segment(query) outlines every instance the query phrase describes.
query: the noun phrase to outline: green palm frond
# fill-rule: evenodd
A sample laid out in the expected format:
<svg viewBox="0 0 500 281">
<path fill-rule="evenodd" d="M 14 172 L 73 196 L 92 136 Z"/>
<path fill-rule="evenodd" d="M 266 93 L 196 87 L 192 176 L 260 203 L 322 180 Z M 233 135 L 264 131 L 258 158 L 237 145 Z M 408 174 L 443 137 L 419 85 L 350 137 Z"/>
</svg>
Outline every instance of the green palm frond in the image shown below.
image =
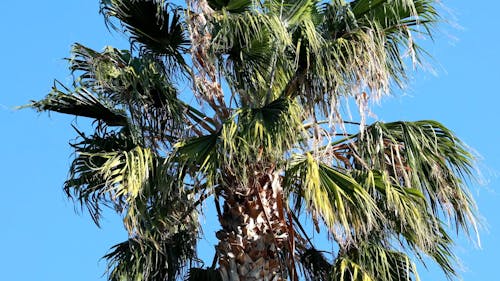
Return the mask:
<svg viewBox="0 0 500 281">
<path fill-rule="evenodd" d="M 361 96 L 364 91 L 369 92 L 373 100 L 389 93 L 392 82 L 402 87 L 406 79 L 406 66 L 403 58 L 407 55 L 417 64 L 420 59 L 420 47 L 414 43 L 413 37 L 415 32 L 430 36 L 430 29 L 433 23 L 437 21 L 437 15 L 432 3 L 428 1 L 387 1 L 354 1 L 350 3 L 343 1 L 335 1 L 325 4 L 316 4 L 304 21 L 295 27 L 294 40 L 298 64 L 296 71 L 285 90 L 286 94 L 292 94 L 301 97 L 307 107 L 318 109 L 327 116 L 334 114 L 342 96 Z M 366 13 L 365 8 L 371 12 Z"/>
<path fill-rule="evenodd" d="M 189 42 L 186 37 L 182 20 L 180 14 L 168 4 L 161 0 L 101 0 L 101 11 L 105 16 L 109 24 L 112 17 L 119 19 L 130 34 L 132 42 L 138 42 L 143 49 L 172 58 L 183 65 L 184 61 L 182 55 L 187 49 Z"/>
<path fill-rule="evenodd" d="M 278 15 L 260 13 L 253 11 L 232 14 L 221 11 L 212 20 L 213 27 L 210 53 L 220 60 L 219 65 L 225 70 L 226 78 L 230 85 L 238 95 L 243 106 L 255 107 L 260 106 L 270 91 L 275 99 L 280 88 L 286 83 L 292 64 L 285 52 L 291 41 L 290 35 Z"/>
<path fill-rule="evenodd" d="M 431 30 L 434 24 L 439 21 L 439 17 L 433 1 L 425 0 L 414 1 L 398 0 L 385 0 L 373 4 L 368 1 L 355 1 L 351 3 L 353 13 L 356 18 L 359 25 L 374 24 L 386 35 L 385 46 L 387 57 L 386 67 L 392 77 L 400 86 L 404 85 L 404 81 L 406 78 L 405 62 L 401 59 L 406 55 L 415 63 L 420 63 L 421 57 L 425 54 L 421 47 L 415 42 L 415 37 L 423 36 L 432 38 Z"/>
<path fill-rule="evenodd" d="M 384 233 L 381 239 L 387 241 L 403 238 L 402 246 L 412 251 L 418 256 L 425 254 L 433 259 L 449 277 L 456 275 L 455 265 L 456 259 L 452 252 L 452 240 L 446 232 L 444 224 L 440 219 L 443 215 L 453 220 L 457 230 L 462 229 L 469 235 L 472 228 L 476 232 L 476 208 L 469 194 L 465 189 L 464 182 L 472 173 L 473 158 L 461 141 L 442 125 L 434 121 L 376 123 L 366 128 L 364 132 L 350 137 L 334 144 L 331 151 L 340 161 L 342 167 L 353 171 L 354 176 L 370 193 L 377 203 L 377 207 L 384 215 L 384 228 L 380 233 Z"/>
<path fill-rule="evenodd" d="M 438 226 L 438 222 L 427 214 L 427 206 L 423 194 L 417 189 L 399 186 L 399 185 L 390 184 L 390 180 L 388 175 L 379 171 L 372 171 L 362 172 L 358 171 L 353 173 L 355 177 L 368 191 L 374 199 L 378 208 L 384 215 L 384 219 L 379 223 L 382 227 L 387 237 L 398 237 L 402 232 L 407 233 L 412 233 L 412 238 L 414 243 L 418 243 L 419 247 L 426 250 L 434 247 L 437 239 L 440 239 L 440 235 L 437 237 L 433 235 L 433 230 Z"/>
<path fill-rule="evenodd" d="M 172 106 L 166 107 L 169 103 L 178 106 L 177 95 L 177 91 L 172 82 L 163 63 L 152 56 L 144 55 L 135 58 L 129 51 L 106 47 L 103 52 L 99 52 L 76 43 L 72 49 L 73 57 L 69 59 L 71 72 L 78 77 L 75 80 L 78 84 L 94 92 L 103 97 L 109 98 L 110 102 L 117 104 L 126 105 L 132 100 L 137 100 L 151 107 L 172 110 Z"/>
<path fill-rule="evenodd" d="M 135 201 L 147 183 L 155 161 L 155 157 L 150 150 L 135 146 L 132 141 L 120 133 L 111 132 L 101 136 L 95 135 L 88 137 L 81 133 L 82 141 L 73 145 L 77 155 L 70 168 L 70 176 L 65 185 L 65 190 L 68 195 L 77 199 L 81 204 L 86 206 L 95 222 L 99 224 L 101 208 L 99 204 L 112 205 L 118 212 L 126 209 L 129 217 L 134 210 Z M 128 225 L 129 230 L 135 229 L 137 225 Z"/>
<path fill-rule="evenodd" d="M 425 265 L 428 260 L 427 260 L 422 257 L 422 253 L 436 263 L 447 277 L 451 280 L 459 276 L 458 275 L 457 264 L 459 264 L 458 259 L 453 252 L 454 241 L 445 230 L 445 223 L 439 223 L 441 224 L 432 229 L 427 235 L 434 240 L 432 246 L 421 245 L 416 236 L 409 229 L 404 231 L 402 234 L 411 250 L 415 253 L 420 262 Z"/>
<path fill-rule="evenodd" d="M 78 143 L 71 144 L 77 154 L 71 165 L 69 178 L 65 183 L 64 189 L 68 196 L 77 200 L 82 206 L 86 206 L 95 223 L 99 226 L 99 221 L 101 213 L 101 204 L 108 205 L 114 205 L 115 208 L 122 209 L 125 204 L 123 197 L 113 197 L 110 191 L 112 187 L 108 186 L 105 178 L 100 174 L 95 172 L 94 167 L 99 167 L 104 165 L 106 159 L 98 156 L 92 157 L 96 155 L 110 153 L 117 151 L 131 151 L 135 146 L 134 140 L 122 132 L 106 132 L 102 135 L 96 134 L 88 136 L 81 132 L 76 130 L 81 139 Z M 108 178 L 112 177 L 109 174 Z"/>
<path fill-rule="evenodd" d="M 200 229 L 196 199 L 192 191 L 184 185 L 184 178 L 178 176 L 179 172 L 175 172 L 175 168 L 168 168 L 165 161 L 157 161 L 156 166 L 152 168 L 147 184 L 143 186 L 140 196 L 136 197 L 134 202 L 128 205 L 127 213 L 124 218 L 124 223 L 129 231 L 129 240 L 113 247 L 111 252 L 104 257 L 108 260 L 108 272 L 111 280 L 179 280 L 196 261 L 196 245 L 199 238 Z"/>
<path fill-rule="evenodd" d="M 214 17 L 212 24 L 213 26 L 213 35 L 212 43 L 214 44 L 213 48 L 219 53 L 230 50 L 234 43 L 240 46 L 248 46 L 250 42 L 256 39 L 260 39 L 265 35 L 271 35 L 275 41 L 286 43 L 290 41 L 290 37 L 286 28 L 277 15 L 252 12 L 246 12 L 235 14 L 228 14 L 220 11 L 220 15 Z M 271 32 L 271 34 L 266 34 L 266 31 Z"/>
<path fill-rule="evenodd" d="M 372 231 L 380 227 L 379 223 L 379 219 L 383 217 L 369 193 L 348 173 L 339 171 L 333 168 L 319 162 L 313 158 L 311 154 L 303 156 L 296 156 L 290 164 L 290 168 L 285 173 L 285 183 L 284 187 L 287 192 L 294 197 L 294 208 L 296 212 L 300 211 L 303 203 L 316 222 L 319 217 L 326 225 L 330 233 L 335 236 L 336 241 L 342 247 L 350 243 L 353 239 L 367 235 Z M 356 206 L 363 206 L 362 208 L 354 207 Z"/>
<path fill-rule="evenodd" d="M 33 102 L 25 107 L 31 107 L 40 112 L 43 111 L 52 111 L 72 115 L 90 118 L 104 122 L 109 126 L 127 126 L 129 121 L 123 110 L 117 109 L 103 100 L 95 96 L 85 88 L 77 88 L 72 91 L 59 83 L 60 86 L 64 88 L 62 92 L 55 84 L 53 87 L 51 92 L 42 100 Z"/>
<path fill-rule="evenodd" d="M 112 247 L 110 252 L 104 256 L 108 263 L 108 268 L 109 280 L 114 281 L 132 280 L 137 281 L 172 281 L 177 280 L 176 277 L 181 275 L 188 262 L 194 257 L 195 251 L 195 237 L 188 230 L 175 233 L 161 241 L 159 248 L 147 241 L 139 241 L 133 238 Z"/>
<path fill-rule="evenodd" d="M 119 81 L 125 79 L 118 79 L 124 71 L 124 68 L 130 63 L 131 57 L 129 51 L 121 51 L 111 47 L 106 47 L 102 53 L 77 43 L 72 46 L 71 52 L 72 56 L 69 60 L 71 73 L 78 76 L 74 83 L 100 94 L 112 92 L 118 89 L 123 90 L 128 86 L 129 82 L 125 81 Z"/>
<path fill-rule="evenodd" d="M 451 250 L 453 242 L 444 230 L 443 224 L 440 220 L 429 213 L 428 207 L 424 197 L 420 190 L 396 185 L 389 185 L 388 176 L 375 171 L 371 171 L 364 175 L 364 186 L 370 189 L 372 194 L 376 198 L 377 204 L 386 219 L 383 231 L 385 238 L 389 243 L 392 238 L 398 239 L 402 236 L 405 241 L 402 241 L 402 248 L 408 248 L 419 256 L 423 253 L 436 261 L 448 276 L 457 275 L 454 266 L 456 259 Z M 376 188 L 377 192 L 372 191 L 372 187 Z"/>
<path fill-rule="evenodd" d="M 232 13 L 239 13 L 247 11 L 252 7 L 253 1 L 251 0 L 209 0 L 208 3 L 211 8 L 217 11 L 223 10 Z"/>
<path fill-rule="evenodd" d="M 185 130 L 185 120 L 191 117 L 184 115 L 190 111 L 189 107 L 178 98 L 178 91 L 166 72 L 165 66 L 154 57 L 146 55 L 135 57 L 128 51 L 108 47 L 101 53 L 78 44 L 74 44 L 72 51 L 73 55 L 70 60 L 72 73 L 77 76 L 76 81 L 82 88 L 91 90 L 101 99 L 105 100 L 107 104 L 124 109 L 129 117 L 131 128 L 138 131 L 137 135 L 145 142 L 152 142 L 175 143 L 178 137 L 182 135 L 181 131 Z"/>
<path fill-rule="evenodd" d="M 209 135 L 191 138 L 184 141 L 176 144 L 177 153 L 176 155 L 179 159 L 179 161 L 187 161 L 198 167 L 202 170 L 204 170 L 205 165 L 211 161 L 214 161 L 215 156 L 217 152 L 217 145 L 219 134 L 215 133 Z"/>
<path fill-rule="evenodd" d="M 434 6 L 434 1 L 428 0 L 409 1 L 405 0 L 380 0 L 376 1 L 362 0 L 358 0 L 350 3 L 354 17 L 359 21 L 370 20 L 376 20 L 385 29 L 392 29 L 403 28 L 404 25 L 409 26 L 414 26 L 419 25 L 423 27 L 429 24 L 435 23 L 438 19 L 437 11 Z"/>
<path fill-rule="evenodd" d="M 331 280 L 340 281 L 377 281 L 377 279 L 372 276 L 362 268 L 362 266 L 347 257 L 340 257 L 336 259 L 331 275 Z"/>
<path fill-rule="evenodd" d="M 197 221 L 195 205 L 195 196 L 184 187 L 184 179 L 186 175 L 169 166 L 177 163 L 170 163 L 155 154 L 149 149 L 138 146 L 131 146 L 126 150 L 114 150 L 119 148 L 115 145 L 111 151 L 105 151 L 107 145 L 120 141 L 114 134 L 109 134 L 105 139 L 87 138 L 83 141 L 75 145 L 77 156 L 71 167 L 70 179 L 65 183 L 65 189 L 69 196 L 75 197 L 82 204 L 86 205 L 95 222 L 99 224 L 101 209 L 100 205 L 111 206 L 118 212 L 124 214 L 123 220 L 125 227 L 130 235 L 150 240 L 155 243 L 159 243 L 155 238 L 182 221 L 185 226 L 185 220 L 191 215 L 190 221 Z"/>
<path fill-rule="evenodd" d="M 264 153 L 269 155 L 276 154 L 281 155 L 293 147 L 302 136 L 301 115 L 300 108 L 294 100 L 286 98 L 279 98 L 261 107 L 242 109 L 238 116 L 239 136 L 249 145 L 256 150 L 265 149 Z"/>
<path fill-rule="evenodd" d="M 438 122 L 427 121 L 385 123 L 377 122 L 366 129 L 363 136 L 359 135 L 357 141 L 352 144 L 356 158 L 362 160 L 358 165 L 366 165 L 370 168 L 386 171 L 390 176 L 391 184 L 398 184 L 405 187 L 419 189 L 425 197 L 433 213 L 438 216 L 440 210 L 454 220 L 457 227 L 462 227 L 468 232 L 470 226 L 476 228 L 476 208 L 469 193 L 465 189 L 465 182 L 473 173 L 472 167 L 474 159 L 465 146 L 451 131 Z"/>
<path fill-rule="evenodd" d="M 404 253 L 393 250 L 385 246 L 375 244 L 368 242 L 362 242 L 358 245 L 339 255 L 336 260 L 332 272 L 332 280 L 347 281 L 402 281 L 419 280 L 415 264 L 411 262 L 410 258 Z"/>
<path fill-rule="evenodd" d="M 264 30 L 260 30 L 259 35 L 244 45 L 237 42 L 233 42 L 233 46 L 227 51 L 228 55 L 225 60 L 221 58 L 229 85 L 236 92 L 240 93 L 240 102 L 242 106 L 249 106 L 258 104 L 262 104 L 262 100 L 270 93 L 274 99 L 286 82 L 287 75 L 286 71 L 288 63 L 284 57 L 272 52 L 280 46 L 273 44 L 274 40 L 272 35 Z M 272 85 L 266 82 L 272 80 Z"/>
</svg>

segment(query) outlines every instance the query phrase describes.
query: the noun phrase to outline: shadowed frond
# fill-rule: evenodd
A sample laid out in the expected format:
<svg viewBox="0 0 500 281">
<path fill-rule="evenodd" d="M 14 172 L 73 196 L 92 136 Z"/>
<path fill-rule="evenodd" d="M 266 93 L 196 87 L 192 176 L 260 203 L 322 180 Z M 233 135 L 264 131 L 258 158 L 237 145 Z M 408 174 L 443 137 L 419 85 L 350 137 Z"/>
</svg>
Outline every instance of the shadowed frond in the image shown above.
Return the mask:
<svg viewBox="0 0 500 281">
<path fill-rule="evenodd" d="M 233 13 L 240 13 L 249 10 L 253 3 L 253 1 L 251 0 L 208 0 L 208 5 L 213 9 L 217 11 L 223 10 L 226 11 Z"/>
<path fill-rule="evenodd" d="M 72 91 L 58 83 L 62 87 L 63 87 L 66 92 L 59 90 L 56 85 L 54 85 L 51 92 L 45 99 L 38 101 L 34 101 L 25 107 L 31 107 L 39 111 L 52 111 L 76 116 L 87 117 L 104 122 L 109 126 L 125 126 L 128 124 L 128 120 L 123 110 L 118 110 L 97 97 L 84 88 L 78 88 Z"/>
<path fill-rule="evenodd" d="M 203 178 L 207 180 L 209 185 L 210 186 L 216 183 L 219 176 L 219 171 L 216 170 L 220 163 L 219 147 L 219 133 L 213 133 L 213 134 L 187 139 L 175 145 L 175 153 L 173 157 L 175 161 L 186 167 L 191 175 L 195 178 Z"/>
<path fill-rule="evenodd" d="M 222 281 L 221 275 L 220 274 L 218 270 L 210 268 L 205 269 L 203 268 L 191 268 L 189 271 L 188 277 L 187 277 L 186 281 Z"/>
<path fill-rule="evenodd" d="M 184 64 L 184 60 L 182 56 L 187 50 L 189 42 L 186 37 L 180 14 L 168 4 L 161 0 L 101 0 L 101 11 L 105 16 L 109 24 L 112 17 L 119 19 L 130 34 L 132 42 L 137 42 L 141 44 L 141 48 L 156 53 L 154 54 L 163 55 L 176 59 L 178 63 Z"/>
<path fill-rule="evenodd" d="M 261 107 L 244 109 L 238 114 L 238 120 L 239 134 L 252 149 L 264 149 L 264 155 L 271 155 L 275 153 L 281 155 L 296 145 L 300 139 L 304 137 L 301 124 L 301 118 L 302 114 L 298 105 L 294 100 L 286 98 L 279 98 Z"/>
<path fill-rule="evenodd" d="M 103 257 L 108 261 L 108 268 L 109 280 L 114 281 L 132 280 L 165 281 L 175 281 L 177 276 L 181 275 L 190 260 L 194 257 L 195 251 L 195 243 L 196 239 L 190 231 L 187 230 L 174 233 L 167 238 L 160 240 L 159 247 L 147 241 L 139 241 L 133 238 L 112 247 L 110 252 Z"/>
<path fill-rule="evenodd" d="M 178 90 L 172 82 L 162 62 L 151 56 L 145 55 L 135 57 L 128 51 L 108 47 L 101 53 L 78 44 L 74 44 L 72 51 L 74 56 L 70 59 L 72 73 L 78 76 L 76 82 L 84 88 L 91 89 L 98 96 L 114 106 L 125 109 L 130 120 L 132 128 L 137 131 L 137 135 L 145 142 L 159 143 L 175 143 L 178 137 L 182 136 L 182 132 L 185 128 L 185 121 L 191 117 L 184 115 L 192 110 L 178 98 Z"/>
<path fill-rule="evenodd" d="M 304 251 L 300 256 L 300 263 L 303 269 L 304 277 L 309 281 L 326 281 L 330 280 L 330 273 L 332 269 L 332 265 L 325 257 L 322 252 L 314 248 L 309 248 Z"/>
</svg>

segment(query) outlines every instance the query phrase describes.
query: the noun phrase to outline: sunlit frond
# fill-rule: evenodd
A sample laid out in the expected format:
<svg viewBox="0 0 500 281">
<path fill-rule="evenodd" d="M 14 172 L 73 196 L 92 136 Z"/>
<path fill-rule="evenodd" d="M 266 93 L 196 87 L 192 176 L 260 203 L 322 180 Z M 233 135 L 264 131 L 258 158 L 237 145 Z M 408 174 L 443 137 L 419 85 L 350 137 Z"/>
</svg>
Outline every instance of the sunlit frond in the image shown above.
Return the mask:
<svg viewBox="0 0 500 281">
<path fill-rule="evenodd" d="M 285 190 L 294 198 L 295 211 L 300 211 L 302 205 L 306 205 L 308 211 L 311 213 L 314 220 L 321 219 L 326 225 L 329 231 L 340 245 L 342 247 L 352 243 L 352 240 L 363 236 L 380 227 L 378 224 L 383 217 L 369 193 L 350 174 L 335 169 L 317 161 L 309 154 L 302 157 L 298 156 L 290 163 L 290 167 L 286 172 Z M 355 206 L 364 206 L 361 208 Z"/>
<path fill-rule="evenodd" d="M 388 94 L 393 83 L 403 87 L 406 79 L 406 64 L 403 58 L 408 55 L 408 61 L 419 62 L 420 47 L 415 43 L 414 36 L 422 34 L 430 37 L 430 27 L 438 20 L 432 1 L 367 1 L 333 1 L 329 3 L 316 3 L 316 9 L 311 9 L 309 25 L 302 24 L 297 26 L 299 32 L 295 33 L 294 43 L 296 47 L 299 65 L 292 79 L 286 89 L 287 93 L 297 95 L 304 101 L 308 108 L 316 108 L 320 113 L 333 118 L 338 113 L 336 108 L 342 96 L 364 97 L 368 93 L 371 100 L 378 100 L 383 94 Z M 365 107 L 359 110 L 366 111 Z"/>
<path fill-rule="evenodd" d="M 376 202 L 378 208 L 384 215 L 384 221 L 381 221 L 381 225 L 387 237 L 397 237 L 403 232 L 412 233 L 412 237 L 414 242 L 418 243 L 420 248 L 427 250 L 432 248 L 436 245 L 436 240 L 441 238 L 433 235 L 433 231 L 438 225 L 438 221 L 434 220 L 427 212 L 427 206 L 422 193 L 417 189 L 391 184 L 391 180 L 387 174 L 376 170 L 371 170 L 366 172 L 357 171 L 353 173 L 362 186 L 368 190 Z"/>
<path fill-rule="evenodd" d="M 335 162 L 352 171 L 355 178 L 368 190 L 377 203 L 377 207 L 384 215 L 384 228 L 378 233 L 383 233 L 381 239 L 387 241 L 403 238 L 401 246 L 415 252 L 417 256 L 426 255 L 434 259 L 448 276 L 456 276 L 456 259 L 452 252 L 452 241 L 444 229 L 447 222 L 440 221 L 443 215 L 453 221 L 457 229 L 463 229 L 468 235 L 471 230 L 476 231 L 476 208 L 469 194 L 465 189 L 464 182 L 472 173 L 471 167 L 474 159 L 462 142 L 455 137 L 447 128 L 434 121 L 419 121 L 413 122 L 376 123 L 366 128 L 363 133 L 351 136 L 334 144 L 329 148 L 334 157 L 342 160 Z"/>
<path fill-rule="evenodd" d="M 359 245 L 355 246 L 347 251 L 340 254 L 337 258 L 333 268 L 332 275 L 333 280 L 344 281 L 402 281 L 419 280 L 418 274 L 415 265 L 405 253 L 395 251 L 384 245 L 379 245 L 368 242 L 361 242 Z"/>
<path fill-rule="evenodd" d="M 465 146 L 451 131 L 436 121 L 418 121 L 416 122 L 402 122 L 384 123 L 378 122 L 368 127 L 363 136 L 359 135 L 357 140 L 350 145 L 353 151 L 353 160 L 356 165 L 364 165 L 368 168 L 386 171 L 390 176 L 391 184 L 395 184 L 410 188 L 418 189 L 425 197 L 432 212 L 438 217 L 439 211 L 443 211 L 445 215 L 453 219 L 457 227 L 461 227 L 468 232 L 470 227 L 476 228 L 476 208 L 469 193 L 465 188 L 465 182 L 473 173 L 472 167 L 474 159 Z"/>
<path fill-rule="evenodd" d="M 102 136 L 96 135 L 88 137 L 80 133 L 82 140 L 72 145 L 77 153 L 70 169 L 70 176 L 65 185 L 65 190 L 69 196 L 74 198 L 87 207 L 94 220 L 98 225 L 101 211 L 101 204 L 110 205 L 119 211 L 132 207 L 143 188 L 147 183 L 154 161 L 154 157 L 150 150 L 135 146 L 132 140 L 121 133 L 109 132 Z"/>
</svg>

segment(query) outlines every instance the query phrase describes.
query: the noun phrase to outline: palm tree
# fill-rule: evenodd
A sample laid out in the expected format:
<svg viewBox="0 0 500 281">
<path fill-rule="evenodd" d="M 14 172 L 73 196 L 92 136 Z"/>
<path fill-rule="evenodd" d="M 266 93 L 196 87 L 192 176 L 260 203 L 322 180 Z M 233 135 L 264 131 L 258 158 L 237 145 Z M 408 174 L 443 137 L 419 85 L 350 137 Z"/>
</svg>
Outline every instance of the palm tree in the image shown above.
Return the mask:
<svg viewBox="0 0 500 281">
<path fill-rule="evenodd" d="M 368 104 L 390 93 L 392 88 L 405 85 L 408 62 L 418 63 L 423 52 L 412 38 L 431 36 L 433 25 L 439 20 L 435 0 L 261 0 L 189 0 L 184 4 L 158 0 L 101 0 L 101 10 L 109 27 L 130 36 L 130 51 L 108 47 L 100 52 L 75 43 L 69 63 L 75 79 L 71 88 L 56 81 L 48 97 L 29 105 L 39 111 L 52 111 L 93 119 L 92 132 L 84 132 L 74 126 L 78 139 L 71 144 L 76 153 L 64 188 L 68 196 L 86 208 L 98 226 L 103 207 L 110 207 L 120 215 L 129 234 L 128 240 L 114 246 L 105 257 L 109 263 L 109 280 L 221 280 L 225 281 L 280 280 L 419 280 L 415 261 L 433 260 L 451 278 L 457 275 L 450 228 L 472 234 L 476 229 L 476 206 L 465 185 L 472 174 L 473 158 L 464 145 L 449 129 L 434 121 L 399 122 L 366 124 Z M 198 218 L 212 203 L 220 223 L 212 266 L 204 268 L 196 257 L 196 244 L 202 233 Z M 325 252 L 316 247 L 309 236 L 320 231 L 326 234 L 336 252 Z M 358 123 L 348 120 L 342 112 L 349 100 L 355 101 L 360 112 Z"/>
</svg>

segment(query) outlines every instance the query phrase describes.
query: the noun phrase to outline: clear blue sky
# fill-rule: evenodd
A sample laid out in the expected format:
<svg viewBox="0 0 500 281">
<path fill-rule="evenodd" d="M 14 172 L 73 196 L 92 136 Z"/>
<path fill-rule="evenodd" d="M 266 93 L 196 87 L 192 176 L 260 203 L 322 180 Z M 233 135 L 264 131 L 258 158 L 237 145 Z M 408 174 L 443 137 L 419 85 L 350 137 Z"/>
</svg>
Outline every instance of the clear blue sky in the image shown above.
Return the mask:
<svg viewBox="0 0 500 281">
<path fill-rule="evenodd" d="M 49 92 L 54 77 L 68 84 L 71 80 L 64 57 L 68 57 L 71 43 L 78 42 L 99 50 L 106 45 L 126 47 L 126 40 L 118 34 L 110 34 L 105 28 L 102 17 L 98 13 L 98 1 L 81 0 L 63 1 L 0 1 L 0 34 L 2 41 L 0 45 L 0 126 L 2 133 L 0 140 L 0 240 L 2 247 L 0 258 L 0 279 L 12 281 L 79 281 L 104 280 L 105 261 L 98 261 L 111 246 L 126 238 L 119 219 L 111 215 L 106 216 L 102 229 L 96 228 L 86 213 L 75 215 L 73 203 L 65 198 L 62 188 L 72 157 L 68 142 L 76 136 L 69 125 L 75 118 L 53 114 L 38 114 L 30 110 L 14 111 L 13 107 L 25 104 L 32 99 L 39 99 Z M 456 252 L 464 264 L 463 280 L 498 280 L 498 269 L 500 257 L 500 183 L 498 177 L 500 170 L 500 131 L 497 126 L 500 121 L 500 97 L 497 84 L 500 78 L 500 25 L 497 20 L 500 1 L 448 1 L 443 3 L 457 15 L 456 21 L 462 28 L 442 27 L 434 42 L 425 42 L 432 56 L 437 75 L 422 71 L 415 73 L 407 90 L 387 99 L 373 110 L 384 121 L 401 120 L 435 119 L 450 127 L 469 145 L 484 157 L 478 166 L 485 180 L 484 185 L 474 184 L 472 190 L 489 230 L 481 230 L 482 250 L 459 238 Z M 422 280 L 445 280 L 444 276 L 433 267 L 427 272 L 421 270 Z"/>
</svg>

